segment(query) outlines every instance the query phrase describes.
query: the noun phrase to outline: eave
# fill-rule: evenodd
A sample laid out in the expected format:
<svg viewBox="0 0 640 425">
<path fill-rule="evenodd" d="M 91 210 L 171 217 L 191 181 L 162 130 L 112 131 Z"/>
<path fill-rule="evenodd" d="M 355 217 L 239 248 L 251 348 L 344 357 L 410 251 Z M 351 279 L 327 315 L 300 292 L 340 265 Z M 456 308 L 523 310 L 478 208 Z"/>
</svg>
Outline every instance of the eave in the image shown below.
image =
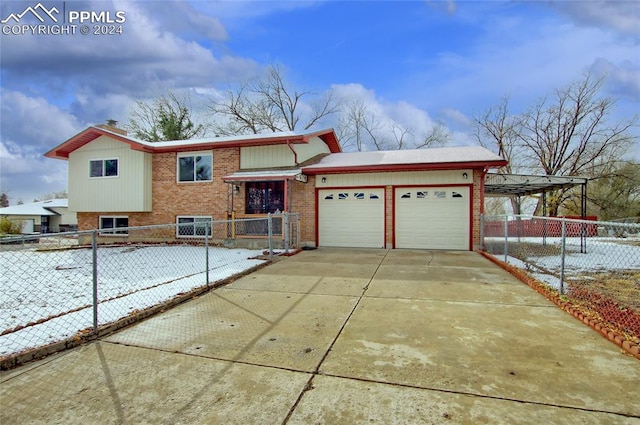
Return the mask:
<svg viewBox="0 0 640 425">
<path fill-rule="evenodd" d="M 507 165 L 507 161 L 502 160 L 498 161 L 479 161 L 436 163 L 395 164 L 369 165 L 353 166 L 331 167 L 311 167 L 303 168 L 302 172 L 309 175 L 328 174 L 361 173 L 372 172 L 390 172 L 413 171 L 423 171 L 446 170 L 469 169 L 499 168 Z"/>
<path fill-rule="evenodd" d="M 307 144 L 314 137 L 318 137 L 326 143 L 332 153 L 342 152 L 336 136 L 332 129 L 297 135 L 293 134 L 270 136 L 259 135 L 230 138 L 226 140 L 217 137 L 197 140 L 186 140 L 150 143 L 138 140 L 96 127 L 90 127 L 68 139 L 45 154 L 49 158 L 68 160 L 70 153 L 91 142 L 101 136 L 106 136 L 112 139 L 128 144 L 132 150 L 153 153 L 182 152 L 213 149 L 278 145 L 289 144 Z"/>
</svg>

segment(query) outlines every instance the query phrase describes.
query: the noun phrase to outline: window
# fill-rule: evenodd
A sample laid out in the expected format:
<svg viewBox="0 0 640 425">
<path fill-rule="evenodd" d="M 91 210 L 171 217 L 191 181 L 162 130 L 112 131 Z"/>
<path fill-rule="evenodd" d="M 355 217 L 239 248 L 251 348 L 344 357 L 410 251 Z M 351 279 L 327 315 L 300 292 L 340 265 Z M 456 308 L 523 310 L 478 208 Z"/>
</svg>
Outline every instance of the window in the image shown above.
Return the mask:
<svg viewBox="0 0 640 425">
<path fill-rule="evenodd" d="M 428 196 L 428 191 L 418 191 L 416 195 L 417 198 L 420 199 L 426 199 Z"/>
<path fill-rule="evenodd" d="M 124 216 L 101 216 L 99 220 L 100 235 L 125 236 L 129 234 L 127 229 L 129 225 L 128 222 L 128 217 Z"/>
<path fill-rule="evenodd" d="M 112 177 L 118 177 L 118 159 L 114 158 L 110 159 L 89 160 L 90 176 L 91 178 Z"/>
<path fill-rule="evenodd" d="M 379 199 L 379 196 L 375 194 L 370 194 L 369 197 L 371 199 Z"/>
<path fill-rule="evenodd" d="M 410 199 L 411 197 L 411 192 L 407 192 L 407 193 L 402 194 L 401 199 Z"/>
<path fill-rule="evenodd" d="M 264 214 L 284 211 L 284 181 L 268 181 L 264 182 L 246 182 L 246 207 L 245 212 L 248 214 Z"/>
<path fill-rule="evenodd" d="M 210 225 L 212 218 L 204 216 L 191 216 L 193 217 L 184 216 L 177 218 L 177 224 L 176 237 L 204 237 L 207 233 L 211 234 Z"/>
<path fill-rule="evenodd" d="M 349 198 L 349 194 L 347 193 L 339 193 L 338 195 L 338 199 L 341 200 L 347 199 Z"/>
<path fill-rule="evenodd" d="M 435 198 L 440 199 L 445 199 L 446 197 L 446 192 L 444 191 L 434 191 L 434 194 Z"/>
<path fill-rule="evenodd" d="M 463 198 L 463 195 L 457 192 L 452 192 L 452 197 L 455 198 Z"/>
<path fill-rule="evenodd" d="M 365 193 L 360 192 L 356 192 L 355 194 L 354 192 L 354 197 L 357 199 L 365 199 L 364 194 Z"/>
<path fill-rule="evenodd" d="M 178 182 L 184 182 L 207 181 L 212 181 L 213 154 L 202 154 L 200 155 L 178 155 Z"/>
<path fill-rule="evenodd" d="M 334 195 L 333 194 L 330 194 L 326 195 L 324 199 L 327 200 L 332 200 L 334 199 Z"/>
</svg>

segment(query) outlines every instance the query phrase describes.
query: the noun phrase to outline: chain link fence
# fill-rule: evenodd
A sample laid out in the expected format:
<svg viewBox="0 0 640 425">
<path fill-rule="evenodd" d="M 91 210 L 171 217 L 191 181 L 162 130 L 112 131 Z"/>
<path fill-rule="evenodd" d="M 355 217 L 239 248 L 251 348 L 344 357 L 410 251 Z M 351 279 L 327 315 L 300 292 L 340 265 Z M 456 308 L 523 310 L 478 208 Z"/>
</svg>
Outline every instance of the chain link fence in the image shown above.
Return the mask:
<svg viewBox="0 0 640 425">
<path fill-rule="evenodd" d="M 136 321 L 197 295 L 226 280 L 256 267 L 274 256 L 298 247 L 299 219 L 298 214 L 282 214 L 253 219 L 218 221 L 205 220 L 180 222 L 176 224 L 108 229 L 60 234 L 47 234 L 0 239 L 0 261 L 2 265 L 0 280 L 0 369 L 6 369 L 40 355 L 42 350 L 33 350 L 42 347 L 54 352 Z"/>
<path fill-rule="evenodd" d="M 500 260 L 524 270 L 532 277 L 558 293 L 586 316 L 598 320 L 635 343 L 640 343 L 640 224 L 631 220 L 623 222 L 605 222 L 544 217 L 514 216 L 484 216 L 482 222 L 482 239 L 483 249 Z"/>
</svg>

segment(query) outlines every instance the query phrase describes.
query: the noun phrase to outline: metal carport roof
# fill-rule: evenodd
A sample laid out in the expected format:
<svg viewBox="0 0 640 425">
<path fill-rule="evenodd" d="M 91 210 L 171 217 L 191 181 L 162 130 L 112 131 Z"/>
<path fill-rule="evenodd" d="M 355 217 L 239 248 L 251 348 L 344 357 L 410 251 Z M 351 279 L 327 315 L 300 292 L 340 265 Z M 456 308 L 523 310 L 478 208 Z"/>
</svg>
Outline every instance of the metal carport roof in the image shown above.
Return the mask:
<svg viewBox="0 0 640 425">
<path fill-rule="evenodd" d="M 588 182 L 588 178 L 576 177 L 552 176 L 490 173 L 486 175 L 485 186 L 485 194 L 489 196 L 527 196 L 559 189 L 568 188 L 581 185 L 585 186 Z"/>
</svg>

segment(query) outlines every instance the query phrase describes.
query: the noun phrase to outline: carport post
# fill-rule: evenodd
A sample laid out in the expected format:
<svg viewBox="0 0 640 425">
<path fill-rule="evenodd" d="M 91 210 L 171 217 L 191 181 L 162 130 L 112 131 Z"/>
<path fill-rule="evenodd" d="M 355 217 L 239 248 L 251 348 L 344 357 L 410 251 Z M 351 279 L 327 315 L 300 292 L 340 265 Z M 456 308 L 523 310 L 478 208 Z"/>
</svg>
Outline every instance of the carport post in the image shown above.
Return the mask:
<svg viewBox="0 0 640 425">
<path fill-rule="evenodd" d="M 509 216 L 505 214 L 504 233 L 505 237 L 504 246 L 504 262 L 508 264 L 508 238 L 509 230 L 508 232 Z"/>
<path fill-rule="evenodd" d="M 97 335 L 98 329 L 98 274 L 97 251 L 97 232 L 95 229 L 92 233 L 92 273 L 93 283 L 92 281 L 93 299 L 92 301 L 93 305 L 93 330 Z"/>
</svg>

